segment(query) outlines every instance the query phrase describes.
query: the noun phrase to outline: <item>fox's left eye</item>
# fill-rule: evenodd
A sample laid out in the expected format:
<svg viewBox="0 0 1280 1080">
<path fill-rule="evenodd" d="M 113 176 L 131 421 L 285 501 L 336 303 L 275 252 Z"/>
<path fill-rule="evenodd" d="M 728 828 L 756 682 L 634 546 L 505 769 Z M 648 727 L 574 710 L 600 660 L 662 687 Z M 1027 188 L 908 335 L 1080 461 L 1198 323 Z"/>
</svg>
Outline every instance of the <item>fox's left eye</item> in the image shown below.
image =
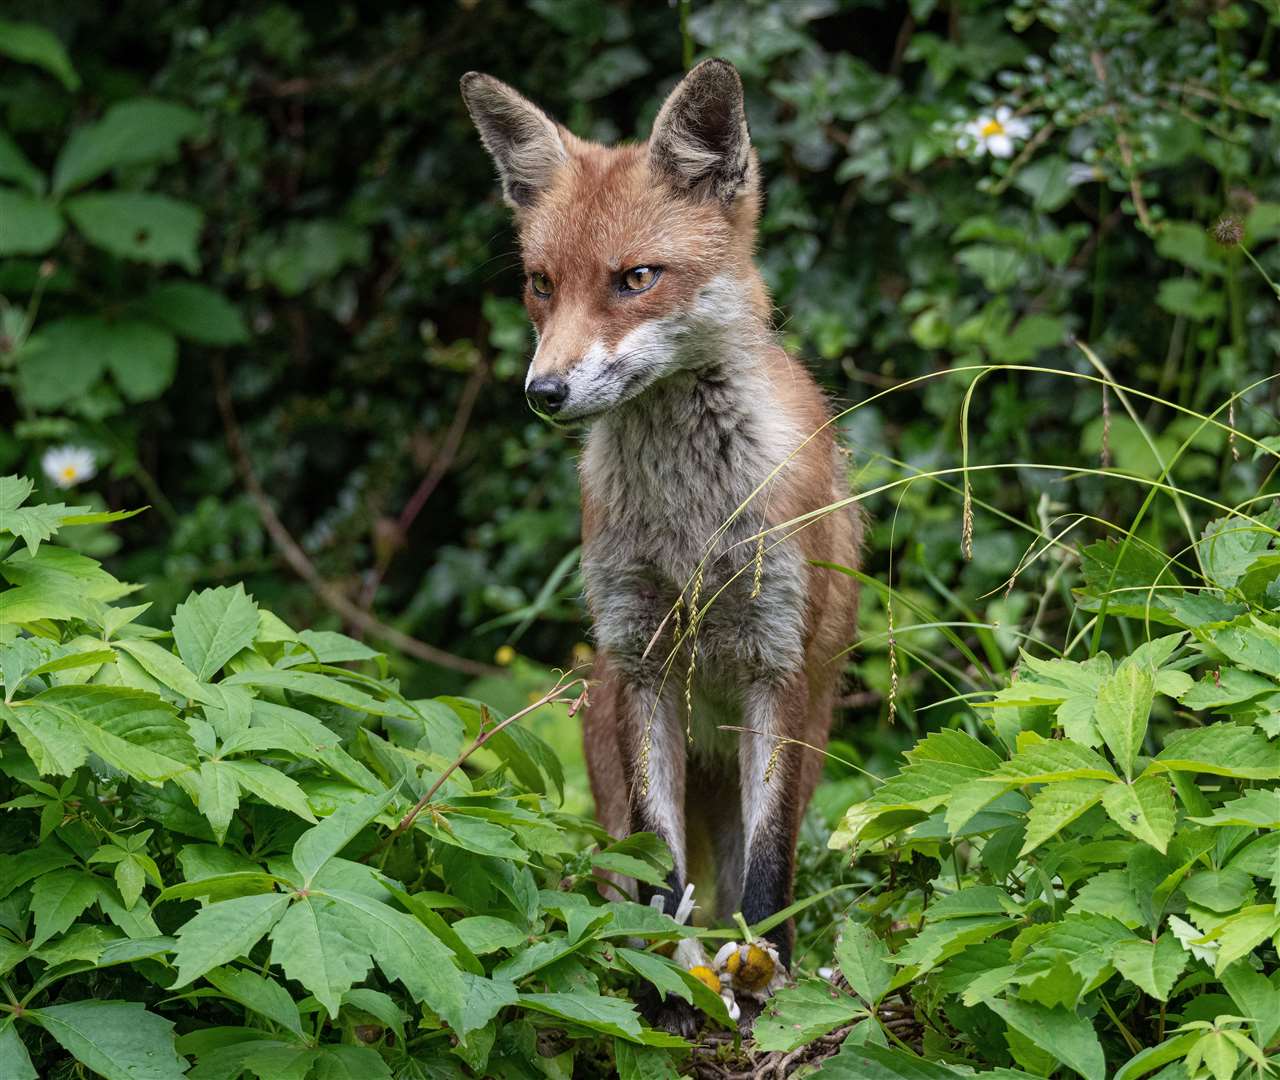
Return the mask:
<svg viewBox="0 0 1280 1080">
<path fill-rule="evenodd" d="M 646 291 L 655 284 L 661 273 L 661 267 L 640 266 L 625 270 L 621 276 L 621 291 L 628 293 L 637 293 Z"/>
</svg>

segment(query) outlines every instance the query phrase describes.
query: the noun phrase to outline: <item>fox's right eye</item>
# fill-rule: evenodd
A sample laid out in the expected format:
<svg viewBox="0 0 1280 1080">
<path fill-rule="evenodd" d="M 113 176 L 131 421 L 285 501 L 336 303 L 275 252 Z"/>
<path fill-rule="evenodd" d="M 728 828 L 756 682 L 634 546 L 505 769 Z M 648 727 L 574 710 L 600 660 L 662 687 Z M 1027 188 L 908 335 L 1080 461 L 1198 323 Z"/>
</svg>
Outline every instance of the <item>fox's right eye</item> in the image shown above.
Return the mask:
<svg viewBox="0 0 1280 1080">
<path fill-rule="evenodd" d="M 545 274 L 538 272 L 530 273 L 529 280 L 532 291 L 541 298 L 548 298 L 551 294 L 553 290 L 553 285 L 549 278 Z"/>
</svg>

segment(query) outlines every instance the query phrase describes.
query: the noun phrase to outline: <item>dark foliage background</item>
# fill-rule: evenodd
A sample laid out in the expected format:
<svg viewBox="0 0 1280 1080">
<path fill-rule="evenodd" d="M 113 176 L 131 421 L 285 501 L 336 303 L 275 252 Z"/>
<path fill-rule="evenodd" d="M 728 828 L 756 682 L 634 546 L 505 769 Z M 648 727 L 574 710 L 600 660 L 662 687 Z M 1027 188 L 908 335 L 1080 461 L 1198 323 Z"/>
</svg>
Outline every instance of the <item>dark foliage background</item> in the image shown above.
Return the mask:
<svg viewBox="0 0 1280 1080">
<path fill-rule="evenodd" d="M 31 65 L 5 64 L 0 124 L 34 165 L 49 171 L 68 136 L 119 102 L 145 95 L 190 107 L 198 122 L 167 154 L 103 171 L 88 190 L 152 190 L 193 204 L 203 215 L 191 261 L 121 257 L 69 230 L 48 252 L 10 242 L 1 277 L 9 350 L 0 353 L 0 375 L 16 392 L 0 400 L 0 469 L 32 471 L 51 444 L 89 444 L 104 473 L 87 487 L 112 506 L 152 503 L 153 511 L 94 540 L 100 555 L 123 539 L 120 576 L 150 583 L 158 619 L 193 587 L 243 578 L 255 595 L 298 625 L 347 625 L 289 565 L 243 484 L 215 398 L 223 378 L 256 476 L 322 583 L 406 634 L 484 664 L 505 644 L 543 664 L 570 664 L 585 639 L 573 556 L 577 532 L 574 442 L 531 417 L 520 393 L 529 337 L 517 298 L 520 273 L 507 213 L 455 88 L 462 71 L 481 68 L 512 82 L 589 138 L 639 138 L 687 59 L 718 53 L 740 65 L 769 190 L 760 248 L 786 342 L 806 358 L 839 405 L 862 404 L 841 421 L 863 488 L 961 463 L 960 405 L 971 375 L 947 370 L 996 361 L 1053 370 L 987 375 L 971 403 L 969 462 L 1098 467 L 1104 455 L 1120 470 L 1154 478 L 1161 467 L 1115 399 L 1107 422 L 1100 385 L 1051 372 L 1093 373 L 1073 336 L 1086 340 L 1119 381 L 1168 401 L 1133 400 L 1169 453 L 1193 427 L 1171 405 L 1210 410 L 1275 367 L 1276 302 L 1238 248 L 1217 248 L 1205 231 L 1225 213 L 1247 224 L 1250 249 L 1274 269 L 1269 243 L 1280 230 L 1275 160 L 1274 17 L 1263 5 L 1049 0 L 863 3 L 820 0 L 686 5 L 560 0 L 358 4 L 63 3 L 5 6 L 9 17 L 41 18 L 67 46 L 83 82 L 72 86 Z M 905 601 L 898 627 L 949 612 L 1004 629 L 978 633 L 997 668 L 1013 660 L 1016 624 L 1065 640 L 1072 573 L 1041 557 L 1001 591 L 1032 536 L 1016 520 L 1060 530 L 1065 509 L 1122 521 L 1143 499 L 1140 486 L 1026 467 L 976 473 L 973 560 L 964 559 L 957 477 L 911 484 L 875 498 L 871 573 L 893 579 Z M 222 292 L 240 311 L 245 332 L 184 334 L 176 366 L 128 394 L 107 370 L 61 381 L 80 361 L 20 347 L 40 293 L 35 330 L 74 315 L 126 316 L 153 287 L 193 276 Z M 1176 478 L 1234 503 L 1264 484 L 1263 466 L 1204 431 L 1177 463 Z M 873 589 L 853 683 L 859 716 L 887 716 L 885 630 Z M 897 712 L 910 720 L 929 665 L 964 663 L 935 630 L 918 630 L 903 657 Z M 964 126 L 1006 104 L 1030 124 L 1011 161 L 963 148 Z M 1271 436 L 1275 382 L 1232 407 L 1241 429 Z M 467 674 L 419 664 L 402 672 L 416 690 L 461 688 Z M 1157 544 L 1168 539 L 1175 514 L 1162 502 L 1141 526 Z M 37 365 L 69 394 L 30 392 Z"/>
</svg>

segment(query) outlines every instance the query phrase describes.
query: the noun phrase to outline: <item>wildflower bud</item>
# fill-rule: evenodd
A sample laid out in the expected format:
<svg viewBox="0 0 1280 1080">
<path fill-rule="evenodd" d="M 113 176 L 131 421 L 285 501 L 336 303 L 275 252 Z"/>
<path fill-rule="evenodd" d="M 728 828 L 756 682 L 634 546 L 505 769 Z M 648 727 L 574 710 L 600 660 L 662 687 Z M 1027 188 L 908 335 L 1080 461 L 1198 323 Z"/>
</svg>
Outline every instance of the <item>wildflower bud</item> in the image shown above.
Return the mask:
<svg viewBox="0 0 1280 1080">
<path fill-rule="evenodd" d="M 1210 231 L 1216 242 L 1225 247 L 1231 247 L 1239 245 L 1243 238 L 1243 227 L 1240 221 L 1235 218 L 1224 216 L 1217 221 Z"/>
</svg>

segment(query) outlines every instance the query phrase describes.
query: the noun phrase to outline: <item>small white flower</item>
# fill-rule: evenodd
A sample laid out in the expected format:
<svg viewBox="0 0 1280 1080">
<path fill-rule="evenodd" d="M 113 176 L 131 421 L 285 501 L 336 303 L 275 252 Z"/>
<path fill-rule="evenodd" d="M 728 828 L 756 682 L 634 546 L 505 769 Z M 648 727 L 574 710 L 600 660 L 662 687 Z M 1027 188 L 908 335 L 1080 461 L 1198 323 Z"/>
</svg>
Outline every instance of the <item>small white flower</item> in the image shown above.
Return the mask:
<svg viewBox="0 0 1280 1080">
<path fill-rule="evenodd" d="M 68 488 L 92 478 L 98 472 L 93 453 L 86 447 L 68 446 L 52 447 L 46 450 L 41 460 L 42 469 L 47 478 L 59 488 Z"/>
<path fill-rule="evenodd" d="M 999 158 L 1010 158 L 1014 152 L 1015 140 L 1027 139 L 1031 132 L 1031 125 L 1027 119 L 1014 116 L 1011 107 L 999 106 L 993 115 L 981 115 L 964 126 L 962 145 L 967 147 L 971 144 L 976 155 L 980 157 L 987 153 Z"/>
</svg>

